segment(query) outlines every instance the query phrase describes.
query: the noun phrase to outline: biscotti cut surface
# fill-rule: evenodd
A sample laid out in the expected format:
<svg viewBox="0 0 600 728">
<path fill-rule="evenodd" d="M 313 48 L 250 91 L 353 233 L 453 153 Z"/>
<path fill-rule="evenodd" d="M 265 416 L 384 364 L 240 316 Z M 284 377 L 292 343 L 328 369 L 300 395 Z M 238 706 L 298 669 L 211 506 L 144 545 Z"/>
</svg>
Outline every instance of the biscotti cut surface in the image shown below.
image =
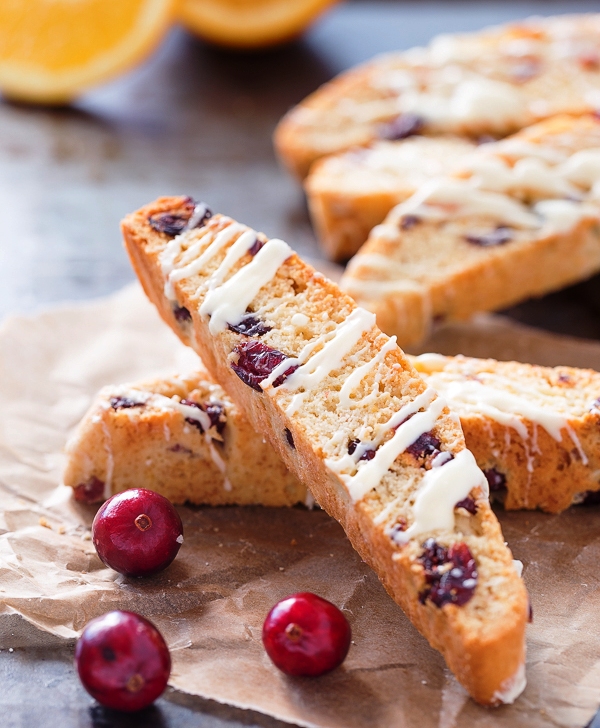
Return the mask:
<svg viewBox="0 0 600 728">
<path fill-rule="evenodd" d="M 507 509 L 539 509 L 556 514 L 572 504 L 594 499 L 600 487 L 600 373 L 571 367 L 543 367 L 513 362 L 425 354 L 409 358 L 424 380 L 440 394 L 460 417 L 466 443 L 488 479 L 492 497 L 501 500 Z"/>
<path fill-rule="evenodd" d="M 160 493 L 173 502 L 216 505 L 245 505 L 290 506 L 306 500 L 306 489 L 288 470 L 271 446 L 256 432 L 232 401 L 204 370 L 187 375 L 126 385 L 108 386 L 101 390 L 66 447 L 67 460 L 63 483 L 74 488 L 76 499 L 85 502 L 97 502 L 129 488 L 144 487 Z"/>
<path fill-rule="evenodd" d="M 391 209 L 414 193 L 419 186 L 431 178 L 453 170 L 474 147 L 474 143 L 455 137 L 429 137 L 416 136 L 400 141 L 381 141 L 365 148 L 357 148 L 325 158 L 314 164 L 304 184 L 313 225 L 324 250 L 331 259 L 339 261 L 348 260 L 366 240 L 373 227 L 382 222 Z"/>
<path fill-rule="evenodd" d="M 123 228 L 126 246 L 142 284 L 166 321 L 201 354 L 203 361 L 256 428 L 268 438 L 292 472 L 310 488 L 318 503 L 341 523 L 355 548 L 377 573 L 388 590 L 431 644 L 442 652 L 452 670 L 474 698 L 487 705 L 514 699 L 524 687 L 524 634 L 529 602 L 486 496 L 487 482 L 465 445 L 459 421 L 433 389 L 427 387 L 393 341 L 376 329 L 373 315 L 359 308 L 332 283 L 303 263 L 283 241 L 270 239 L 184 198 L 163 198 L 124 219 Z M 179 321 L 183 308 L 190 316 L 183 326 Z"/>
<path fill-rule="evenodd" d="M 598 93 L 600 89 L 600 65 L 598 61 L 598 47 L 600 43 L 600 15 L 589 14 L 529 19 L 472 33 L 438 36 L 427 47 L 383 55 L 342 74 L 312 94 L 283 118 L 276 131 L 275 144 L 281 159 L 299 178 L 306 176 L 312 163 L 320 157 L 383 139 L 403 138 L 413 133 L 503 136 L 559 113 L 583 113 L 598 109 Z"/>
<path fill-rule="evenodd" d="M 438 177 L 421 186 L 413 196 L 392 210 L 382 225 L 377 226 L 345 272 L 340 286 L 362 305 L 376 313 L 379 326 L 389 334 L 396 334 L 401 345 L 415 344 L 426 337 L 434 321 L 465 320 L 477 312 L 496 310 L 534 296 L 538 296 L 593 275 L 600 267 L 600 120 L 593 115 L 579 117 L 561 116 L 542 122 L 502 141 L 479 146 L 453 175 Z"/>
</svg>

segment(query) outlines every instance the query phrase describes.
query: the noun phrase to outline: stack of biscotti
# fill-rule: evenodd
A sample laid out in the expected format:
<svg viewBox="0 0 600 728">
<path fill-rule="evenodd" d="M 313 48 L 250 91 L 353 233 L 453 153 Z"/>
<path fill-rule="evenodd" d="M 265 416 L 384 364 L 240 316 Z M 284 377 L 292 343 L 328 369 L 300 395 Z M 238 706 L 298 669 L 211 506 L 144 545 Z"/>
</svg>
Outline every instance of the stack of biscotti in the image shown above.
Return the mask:
<svg viewBox="0 0 600 728">
<path fill-rule="evenodd" d="M 275 143 L 281 159 L 298 177 L 305 177 L 314 161 L 326 155 L 369 144 L 379 139 L 400 139 L 414 133 L 429 135 L 448 134 L 501 137 L 556 114 L 590 112 L 598 108 L 600 85 L 600 15 L 574 15 L 530 19 L 473 33 L 439 36 L 428 47 L 384 55 L 344 73 L 312 94 L 283 118 L 276 132 Z"/>
<path fill-rule="evenodd" d="M 265 444 L 225 394 L 204 371 L 187 375 L 102 389 L 69 444 L 65 483 L 75 488 L 75 498 L 92 503 L 143 482 L 175 503 L 289 505 L 307 501 L 306 490 L 287 470 L 271 447 Z M 539 509 L 555 514 L 574 504 L 593 500 L 600 490 L 600 373 L 568 367 L 548 368 L 513 362 L 425 354 L 408 358 L 425 381 L 445 398 L 451 408 L 459 415 L 467 446 L 488 479 L 491 497 L 502 501 L 506 509 Z M 204 437 L 198 422 L 193 428 L 182 405 L 193 401 L 220 413 L 220 432 Z M 471 508 L 467 500 L 460 507 Z"/>
<path fill-rule="evenodd" d="M 324 250 L 330 260 L 347 261 L 367 239 L 372 228 L 381 223 L 392 208 L 412 195 L 420 185 L 435 177 L 453 170 L 475 146 L 472 142 L 456 137 L 445 136 L 435 137 L 414 136 L 401 142 L 382 141 L 365 148 L 357 148 L 321 159 L 314 164 L 304 184 L 313 225 Z"/>
<path fill-rule="evenodd" d="M 259 432 L 263 433 L 291 471 L 310 488 L 318 503 L 341 523 L 360 556 L 375 569 L 386 588 L 432 645 L 441 651 L 451 669 L 474 698 L 485 705 L 513 701 L 524 687 L 524 634 L 528 611 L 527 595 L 487 499 L 487 481 L 466 448 L 458 419 L 432 388 L 426 385 L 394 342 L 375 327 L 375 316 L 360 308 L 335 285 L 300 260 L 283 240 L 270 240 L 225 216 L 215 215 L 183 198 L 163 198 L 127 217 L 122 227 L 128 252 L 146 292 L 168 324 L 200 354 L 209 369 Z M 469 510 L 460 506 L 467 499 Z"/>
<path fill-rule="evenodd" d="M 397 335 L 400 345 L 408 346 L 426 338 L 434 321 L 465 320 L 477 312 L 501 309 L 532 296 L 538 296 L 583 279 L 600 270 L 600 120 L 592 114 L 580 117 L 560 116 L 535 125 L 503 141 L 478 147 L 453 175 L 441 176 L 421 186 L 414 195 L 391 211 L 383 224 L 376 227 L 363 247 L 350 262 L 340 286 L 360 304 L 376 313 L 379 326 L 387 333 Z"/>
<path fill-rule="evenodd" d="M 141 485 L 160 493 L 173 502 L 215 505 L 244 505 L 289 506 L 306 501 L 306 489 L 288 470 L 264 439 L 258 435 L 238 408 L 205 370 L 187 375 L 104 388 L 100 391 L 66 447 L 67 462 L 62 482 L 74 488 L 75 498 L 83 503 L 99 502 L 118 492 Z"/>
</svg>

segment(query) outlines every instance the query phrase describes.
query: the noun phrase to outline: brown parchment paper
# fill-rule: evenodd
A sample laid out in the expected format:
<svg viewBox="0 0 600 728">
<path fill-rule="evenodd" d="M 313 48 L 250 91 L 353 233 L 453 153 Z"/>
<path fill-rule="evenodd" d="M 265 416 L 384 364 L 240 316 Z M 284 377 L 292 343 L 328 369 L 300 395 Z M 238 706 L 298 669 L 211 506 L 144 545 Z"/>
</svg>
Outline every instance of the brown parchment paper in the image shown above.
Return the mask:
<svg viewBox="0 0 600 728">
<path fill-rule="evenodd" d="M 193 367 L 196 360 L 161 322 L 136 285 L 107 299 L 6 321 L 0 329 L 0 648 L 47 644 L 52 639 L 74 639 L 88 620 L 113 608 L 133 609 L 152 619 L 165 635 L 173 654 L 172 686 L 181 691 L 264 713 L 298 725 L 331 728 L 367 726 L 461 728 L 496 726 L 556 726 L 583 728 L 600 704 L 600 509 L 578 507 L 560 515 L 499 512 L 507 541 L 524 565 L 524 577 L 530 591 L 535 619 L 528 631 L 528 687 L 516 704 L 489 711 L 473 703 L 447 670 L 441 657 L 426 644 L 352 549 L 339 526 L 319 510 L 248 508 L 181 508 L 186 538 L 179 556 L 169 569 L 152 579 L 131 581 L 103 567 L 88 537 L 94 509 L 73 503 L 68 488 L 59 485 L 64 442 L 100 386 Z M 314 591 L 342 606 L 352 623 L 354 643 L 343 667 L 319 679 L 289 679 L 272 667 L 261 648 L 260 633 L 265 614 L 275 601 L 300 589 Z M 600 345 L 550 336 L 488 315 L 473 323 L 442 329 L 424 349 L 537 362 L 600 367 Z"/>
</svg>

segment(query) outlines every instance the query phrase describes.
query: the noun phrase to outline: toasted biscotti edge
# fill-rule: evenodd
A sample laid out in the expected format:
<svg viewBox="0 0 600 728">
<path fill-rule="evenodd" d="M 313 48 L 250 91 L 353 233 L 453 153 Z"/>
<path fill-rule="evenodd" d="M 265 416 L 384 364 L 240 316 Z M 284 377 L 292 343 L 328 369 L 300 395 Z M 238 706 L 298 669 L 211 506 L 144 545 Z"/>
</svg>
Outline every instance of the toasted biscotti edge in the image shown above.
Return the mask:
<svg viewBox="0 0 600 728">
<path fill-rule="evenodd" d="M 67 443 L 65 450 L 67 459 L 62 482 L 74 489 L 75 498 L 83 502 L 98 502 L 118 492 L 137 487 L 143 487 L 160 493 L 176 504 L 188 502 L 197 505 L 245 505 L 290 506 L 306 501 L 306 490 L 288 470 L 274 451 L 250 425 L 234 404 L 204 370 L 187 375 L 105 387 L 97 394 L 90 408 Z M 214 427 L 207 433 L 202 432 L 197 421 L 187 419 L 182 412 L 169 406 L 169 400 L 222 405 L 219 432 Z"/>
<path fill-rule="evenodd" d="M 294 431 L 295 448 L 291 449 L 282 435 L 288 423 L 282 415 L 265 404 L 266 399 L 253 392 L 235 375 L 227 364 L 229 351 L 206 334 L 206 326 L 197 312 L 198 300 L 194 298 L 193 285 L 176 285 L 177 304 L 191 310 L 193 334 L 180 334 L 185 341 L 192 341 L 204 360 L 234 399 L 242 403 L 248 417 L 260 431 L 268 433 L 273 444 L 291 467 L 309 484 L 319 503 L 342 523 L 357 550 L 376 571 L 388 589 L 434 646 L 443 652 L 449 664 L 476 700 L 485 704 L 496 704 L 522 666 L 524 657 L 524 632 L 528 609 L 527 595 L 513 568 L 510 557 L 503 544 L 498 524 L 489 507 L 481 501 L 485 516 L 481 520 L 482 533 L 498 544 L 494 556 L 502 566 L 503 583 L 510 584 L 510 613 L 503 611 L 501 627 L 497 622 L 486 624 L 486 629 L 478 629 L 472 641 L 468 636 L 459 610 L 448 604 L 443 613 L 417 608 L 417 588 L 408 568 L 389 568 L 394 552 L 390 539 L 381 535 L 373 535 L 372 506 L 364 502 L 355 507 L 349 507 L 349 498 L 331 472 L 326 470 L 309 441 L 301 434 Z M 151 300 L 157 301 L 162 316 L 178 331 L 171 313 L 171 306 L 163 295 L 164 284 L 157 257 L 165 245 L 165 236 L 155 233 L 148 224 L 148 217 L 162 211 L 172 211 L 182 204 L 182 198 L 163 198 L 155 205 L 150 205 L 127 217 L 123 224 L 124 237 L 135 268 L 141 270 L 141 279 L 150 290 Z M 330 296 L 341 297 L 338 288 L 293 256 L 285 264 L 287 272 L 293 270 L 297 285 L 311 284 L 317 281 L 324 298 Z M 354 303 L 342 295 L 341 299 L 352 311 Z M 452 639 L 447 634 L 449 629 L 455 633 Z M 475 557 L 485 560 L 485 553 Z"/>
</svg>

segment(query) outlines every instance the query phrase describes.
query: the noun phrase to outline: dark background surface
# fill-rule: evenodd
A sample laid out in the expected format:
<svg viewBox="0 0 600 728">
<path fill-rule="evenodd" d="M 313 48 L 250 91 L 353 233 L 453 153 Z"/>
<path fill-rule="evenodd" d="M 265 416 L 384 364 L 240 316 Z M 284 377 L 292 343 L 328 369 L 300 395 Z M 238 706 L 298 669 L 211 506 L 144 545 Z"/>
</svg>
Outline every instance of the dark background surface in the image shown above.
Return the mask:
<svg viewBox="0 0 600 728">
<path fill-rule="evenodd" d="M 422 44 L 438 33 L 468 30 L 529 15 L 598 10 L 597 3 L 583 0 L 534 2 L 398 2 L 379 0 L 359 0 L 334 8 L 299 41 L 280 49 L 250 54 L 234 53 L 212 48 L 175 28 L 158 52 L 140 69 L 91 93 L 72 106 L 49 110 L 0 102 L 0 320 L 10 313 L 32 312 L 51 303 L 103 296 L 134 279 L 121 245 L 118 223 L 122 215 L 162 194 L 189 194 L 208 201 L 211 206 L 271 235 L 284 238 L 302 253 L 319 257 L 300 188 L 276 164 L 270 138 L 276 122 L 288 108 L 338 72 L 377 53 Z M 95 706 L 80 686 L 71 665 L 72 646 L 0 650 L 0 722 L 2 728 L 95 726 L 100 727 L 276 726 L 284 725 L 268 718 L 170 692 L 156 706 L 136 716 L 120 716 Z M 561 292 L 514 308 L 508 313 L 521 321 L 571 335 L 600 339 L 600 277 Z"/>
</svg>

